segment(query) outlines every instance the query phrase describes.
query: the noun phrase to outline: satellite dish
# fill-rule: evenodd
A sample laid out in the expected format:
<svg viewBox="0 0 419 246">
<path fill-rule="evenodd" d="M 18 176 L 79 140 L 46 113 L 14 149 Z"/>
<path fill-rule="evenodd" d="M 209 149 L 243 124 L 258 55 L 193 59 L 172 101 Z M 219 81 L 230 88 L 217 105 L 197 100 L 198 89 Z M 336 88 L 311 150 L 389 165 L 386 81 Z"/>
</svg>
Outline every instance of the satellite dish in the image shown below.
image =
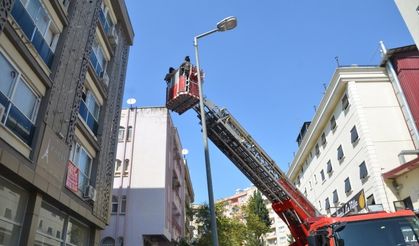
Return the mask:
<svg viewBox="0 0 419 246">
<path fill-rule="evenodd" d="M 127 104 L 130 105 L 132 105 L 136 103 L 136 99 L 134 98 L 130 98 L 127 100 Z"/>
<path fill-rule="evenodd" d="M 187 155 L 189 153 L 188 149 L 182 149 L 182 155 Z"/>
</svg>

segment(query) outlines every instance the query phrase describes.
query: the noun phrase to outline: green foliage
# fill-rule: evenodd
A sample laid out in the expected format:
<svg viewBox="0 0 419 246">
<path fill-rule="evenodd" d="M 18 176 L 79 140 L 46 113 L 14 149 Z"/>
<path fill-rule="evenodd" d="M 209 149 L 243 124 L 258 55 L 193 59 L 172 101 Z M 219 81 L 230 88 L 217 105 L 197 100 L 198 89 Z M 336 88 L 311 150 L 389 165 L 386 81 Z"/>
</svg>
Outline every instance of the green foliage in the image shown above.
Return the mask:
<svg viewBox="0 0 419 246">
<path fill-rule="evenodd" d="M 262 236 L 271 231 L 270 226 L 272 223 L 269 217 L 269 212 L 266 208 L 266 206 L 263 201 L 261 193 L 258 191 L 256 191 L 249 200 L 246 206 L 243 208 L 245 212 L 245 217 L 247 229 L 246 245 L 257 246 L 264 244 Z"/>
<path fill-rule="evenodd" d="M 269 213 L 263 201 L 261 193 L 256 191 L 249 200 L 248 203 L 241 208 L 242 214 L 238 213 L 233 217 L 231 218 L 224 215 L 224 210 L 225 204 L 221 203 L 216 204 L 217 229 L 219 242 L 219 245 L 224 246 L 234 246 L 238 245 L 255 246 L 259 246 L 264 245 L 263 236 L 270 231 L 271 220 L 269 218 Z M 212 245 L 211 237 L 210 214 L 208 205 L 205 204 L 192 212 L 198 225 L 198 232 L 199 238 L 191 245 L 202 246 Z"/>
</svg>

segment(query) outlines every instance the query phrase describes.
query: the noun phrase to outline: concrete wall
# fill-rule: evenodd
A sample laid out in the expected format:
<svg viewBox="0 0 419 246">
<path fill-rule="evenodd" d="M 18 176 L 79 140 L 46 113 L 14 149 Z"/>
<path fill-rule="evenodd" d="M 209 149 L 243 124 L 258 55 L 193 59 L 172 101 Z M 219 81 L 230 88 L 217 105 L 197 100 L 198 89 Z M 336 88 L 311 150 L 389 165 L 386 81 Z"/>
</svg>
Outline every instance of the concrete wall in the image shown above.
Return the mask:
<svg viewBox="0 0 419 246">
<path fill-rule="evenodd" d="M 395 0 L 395 2 L 412 36 L 417 47 L 419 47 L 419 9 L 418 11 L 419 5 L 419 0 Z"/>
</svg>

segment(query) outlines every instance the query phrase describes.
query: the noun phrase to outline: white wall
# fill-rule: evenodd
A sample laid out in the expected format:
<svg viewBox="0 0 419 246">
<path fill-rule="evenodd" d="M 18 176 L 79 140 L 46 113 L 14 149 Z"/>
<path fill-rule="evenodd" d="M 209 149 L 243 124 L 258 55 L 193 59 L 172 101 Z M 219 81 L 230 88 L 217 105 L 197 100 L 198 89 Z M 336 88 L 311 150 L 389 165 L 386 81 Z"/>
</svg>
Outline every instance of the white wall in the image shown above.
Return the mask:
<svg viewBox="0 0 419 246">
<path fill-rule="evenodd" d="M 419 47 L 419 14 L 417 8 L 419 8 L 419 0 L 395 0 L 397 6 L 415 42 L 417 47 Z"/>
</svg>

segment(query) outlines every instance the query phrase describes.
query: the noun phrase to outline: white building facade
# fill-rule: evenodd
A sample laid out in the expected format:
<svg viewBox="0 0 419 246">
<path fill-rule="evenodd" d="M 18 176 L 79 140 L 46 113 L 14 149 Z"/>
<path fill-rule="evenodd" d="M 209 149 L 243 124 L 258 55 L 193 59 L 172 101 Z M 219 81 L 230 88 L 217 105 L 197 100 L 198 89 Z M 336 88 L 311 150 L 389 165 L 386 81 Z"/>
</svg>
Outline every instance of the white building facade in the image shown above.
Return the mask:
<svg viewBox="0 0 419 246">
<path fill-rule="evenodd" d="M 384 209 L 394 211 L 393 201 L 397 200 L 392 190 L 387 186 L 383 180 L 382 174 L 399 165 L 398 154 L 404 149 L 414 149 L 414 145 L 385 67 L 343 67 L 337 69 L 311 123 L 300 142 L 298 151 L 287 174 L 290 179 L 322 214 L 344 214 L 354 210 L 359 210 L 365 207 L 365 203 L 369 205 L 382 204 Z M 347 202 L 354 199 L 359 202 L 349 208 Z"/>
<path fill-rule="evenodd" d="M 182 148 L 177 131 L 173 124 L 167 109 L 163 107 L 152 107 L 148 108 L 134 108 L 122 110 L 119 132 L 119 141 L 118 145 L 112 196 L 111 213 L 109 224 L 102 234 L 102 245 L 150 245 L 166 245 L 185 236 L 185 202 L 193 201 L 193 191 L 186 165 L 182 155 Z"/>
<path fill-rule="evenodd" d="M 408 29 L 412 36 L 415 42 L 417 47 L 419 47 L 419 0 L 395 0 L 395 2 L 408 28 Z"/>
</svg>

